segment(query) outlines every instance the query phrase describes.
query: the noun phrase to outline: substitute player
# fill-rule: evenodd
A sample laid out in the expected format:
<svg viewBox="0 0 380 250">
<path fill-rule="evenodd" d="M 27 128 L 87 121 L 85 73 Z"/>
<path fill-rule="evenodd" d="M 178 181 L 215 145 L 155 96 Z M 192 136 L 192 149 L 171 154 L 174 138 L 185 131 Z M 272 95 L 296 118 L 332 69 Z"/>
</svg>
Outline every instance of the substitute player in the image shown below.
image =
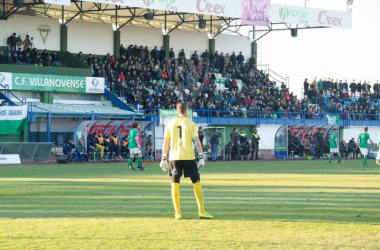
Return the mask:
<svg viewBox="0 0 380 250">
<path fill-rule="evenodd" d="M 204 210 L 204 200 L 202 188 L 200 182 L 200 177 L 199 170 L 203 168 L 205 164 L 203 158 L 202 149 L 198 134 L 198 130 L 196 124 L 187 117 L 188 113 L 187 103 L 179 103 L 177 106 L 177 110 L 179 117 L 172 120 L 166 126 L 164 138 L 162 160 L 159 166 L 165 171 L 167 171 L 169 165 L 169 173 L 172 178 L 172 196 L 175 212 L 175 219 L 181 219 L 179 192 L 180 179 L 183 174 L 185 178 L 191 177 L 190 178 L 193 184 L 199 210 L 199 219 L 213 219 L 213 217 Z M 192 140 L 193 138 L 198 154 L 199 161 L 197 166 L 193 149 Z M 169 164 L 167 161 L 167 153 L 170 142 L 170 147 Z"/>
<path fill-rule="evenodd" d="M 143 171 L 146 169 L 142 167 L 142 161 L 141 156 L 142 158 L 141 149 L 141 138 L 139 138 L 139 133 L 138 129 L 140 125 L 138 122 L 134 121 L 132 124 L 132 129 L 130 130 L 128 135 L 129 141 L 130 157 L 128 167 L 133 171 L 135 171 L 133 164 L 134 156 L 137 155 L 137 169 L 141 171 Z"/>
<path fill-rule="evenodd" d="M 370 141 L 372 145 L 374 145 L 373 141 L 370 139 L 370 135 L 368 133 L 368 127 L 365 127 L 364 130 L 364 132 L 359 134 L 358 141 L 357 139 L 357 144 L 359 144 L 359 148 L 362 155 L 363 163 L 364 167 L 368 167 L 367 163 L 368 149 L 368 140 Z M 360 144 L 359 142 L 360 140 Z"/>
<path fill-rule="evenodd" d="M 334 129 L 333 132 L 333 134 L 331 134 L 330 141 L 330 152 L 329 154 L 330 158 L 329 162 L 331 165 L 333 157 L 334 153 L 337 153 L 338 163 L 341 163 L 341 157 L 338 146 L 339 144 L 338 142 L 337 129 Z"/>
</svg>

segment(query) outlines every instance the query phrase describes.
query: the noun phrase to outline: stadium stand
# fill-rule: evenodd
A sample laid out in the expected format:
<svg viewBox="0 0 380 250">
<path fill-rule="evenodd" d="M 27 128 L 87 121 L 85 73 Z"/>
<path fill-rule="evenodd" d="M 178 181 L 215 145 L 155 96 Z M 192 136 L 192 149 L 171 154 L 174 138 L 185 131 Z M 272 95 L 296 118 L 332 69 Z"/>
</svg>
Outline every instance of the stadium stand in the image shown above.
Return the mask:
<svg viewBox="0 0 380 250">
<path fill-rule="evenodd" d="M 348 116 L 353 120 L 379 120 L 380 92 L 379 83 L 372 85 L 368 82 L 348 83 L 347 80 L 315 79 L 309 84 L 307 78 L 304 83 L 303 98 L 299 98 L 289 91 L 288 87 L 283 83 L 279 84 L 270 80 L 269 74 L 256 68 L 256 62 L 253 56 L 247 60 L 241 52 L 236 56 L 234 51 L 231 55 L 217 52 L 209 53 L 207 49 L 200 56 L 196 50 L 191 56 L 187 56 L 183 48 L 177 57 L 172 47 L 169 52 L 169 59 L 166 58 L 166 52 L 164 48 L 158 49 L 156 45 L 151 51 L 147 46 L 129 45 L 126 49 L 122 43 L 119 55 L 114 56 L 109 53 L 107 55 L 85 54 L 81 52 L 71 57 L 70 61 L 76 58 L 89 68 L 92 75 L 96 77 L 104 77 L 107 87 L 121 100 L 136 108 L 142 108 L 148 114 L 154 114 L 157 108 L 173 108 L 177 102 L 186 101 L 199 117 L 211 117 L 270 118 L 299 119 L 303 116 L 307 119 L 325 119 L 325 113 L 336 113 Z M 29 65 L 60 67 L 70 67 L 67 65 L 76 63 L 61 63 L 60 52 L 44 50 L 40 51 L 34 48 L 28 37 L 22 42 L 22 46 L 16 46 L 12 42 L 13 34 L 9 39 L 8 48 L 0 50 L 0 64 Z"/>
</svg>

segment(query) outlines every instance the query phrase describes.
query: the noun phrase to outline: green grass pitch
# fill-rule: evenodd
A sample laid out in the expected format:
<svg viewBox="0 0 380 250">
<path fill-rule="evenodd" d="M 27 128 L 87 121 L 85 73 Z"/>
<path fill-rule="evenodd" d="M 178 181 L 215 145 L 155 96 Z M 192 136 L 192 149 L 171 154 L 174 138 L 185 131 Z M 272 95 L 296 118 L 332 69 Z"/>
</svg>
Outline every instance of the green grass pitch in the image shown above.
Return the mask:
<svg viewBox="0 0 380 250">
<path fill-rule="evenodd" d="M 325 161 L 281 161 L 277 162 L 229 162 L 207 163 L 201 177 L 205 199 L 206 211 L 215 216 L 213 220 L 197 220 L 197 206 L 190 179 L 183 179 L 180 187 L 182 220 L 176 222 L 170 194 L 170 178 L 159 168 L 157 163 L 144 165 L 148 170 L 144 172 L 132 172 L 123 164 L 98 164 L 15 166 L 0 166 L 0 249 L 52 249 L 56 250 L 79 249 L 247 249 L 380 249 L 380 180 L 378 167 L 370 160 L 368 169 L 363 169 L 361 161 L 347 161 L 339 165 L 335 162 L 330 165 Z"/>
</svg>

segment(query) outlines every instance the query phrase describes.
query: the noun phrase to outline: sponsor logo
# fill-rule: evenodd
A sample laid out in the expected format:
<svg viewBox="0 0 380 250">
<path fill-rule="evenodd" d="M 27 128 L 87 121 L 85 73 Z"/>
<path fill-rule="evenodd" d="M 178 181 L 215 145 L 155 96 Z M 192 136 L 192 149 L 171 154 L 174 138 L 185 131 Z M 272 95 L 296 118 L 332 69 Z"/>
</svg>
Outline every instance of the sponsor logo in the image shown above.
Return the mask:
<svg viewBox="0 0 380 250">
<path fill-rule="evenodd" d="M 5 157 L 0 157 L 0 160 L 5 161 L 7 161 L 7 158 Z"/>
<path fill-rule="evenodd" d="M 173 6 L 176 4 L 177 0 L 160 0 L 161 3 L 166 3 L 167 5 L 167 10 L 170 11 L 177 11 L 179 10 L 177 6 Z"/>
<path fill-rule="evenodd" d="M 99 84 L 99 80 L 95 78 L 92 80 L 92 84 L 94 87 L 95 89 Z"/>
<path fill-rule="evenodd" d="M 280 7 L 279 11 L 279 15 L 282 20 L 286 20 L 289 16 L 294 17 L 298 17 L 302 19 L 303 18 L 307 18 L 308 12 L 304 12 L 300 10 L 290 10 L 286 7 Z"/>
<path fill-rule="evenodd" d="M 342 20 L 343 18 L 336 17 L 332 17 L 328 15 L 327 11 L 321 11 L 318 16 L 318 20 L 321 25 L 327 24 L 331 26 L 342 26 Z"/>
<path fill-rule="evenodd" d="M 219 14 L 226 14 L 225 11 L 226 6 L 225 5 L 213 4 L 208 3 L 207 0 L 197 0 L 197 2 L 196 7 L 199 12 L 203 13 L 203 12 Z"/>
<path fill-rule="evenodd" d="M 1 73 L 0 74 L 0 84 L 2 84 L 6 79 L 5 75 Z"/>
<path fill-rule="evenodd" d="M 147 6 L 149 6 L 153 4 L 154 0 L 143 0 L 143 3 Z"/>
<path fill-rule="evenodd" d="M 289 9 L 286 7 L 280 7 L 279 13 L 280 17 L 282 20 L 286 20 L 289 16 Z"/>
</svg>

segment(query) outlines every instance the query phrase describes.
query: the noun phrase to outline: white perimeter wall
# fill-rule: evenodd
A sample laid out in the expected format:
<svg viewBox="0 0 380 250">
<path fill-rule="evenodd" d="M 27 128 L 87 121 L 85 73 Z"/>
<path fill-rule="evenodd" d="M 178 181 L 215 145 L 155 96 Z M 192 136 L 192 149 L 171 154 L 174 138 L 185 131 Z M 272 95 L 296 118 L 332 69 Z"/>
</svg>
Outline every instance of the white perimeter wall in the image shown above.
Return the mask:
<svg viewBox="0 0 380 250">
<path fill-rule="evenodd" d="M 85 54 L 92 53 L 97 54 L 104 55 L 108 53 L 113 54 L 113 30 L 111 24 L 95 23 L 76 21 L 72 21 L 67 24 L 68 28 L 68 51 L 75 53 L 81 51 Z"/>
<path fill-rule="evenodd" d="M 7 46 L 6 42 L 8 37 L 15 31 L 17 35 L 21 35 L 24 39 L 27 34 L 35 39 L 33 42 L 36 48 L 41 49 L 55 50 L 59 50 L 60 46 L 60 25 L 57 19 L 44 18 L 36 17 L 32 17 L 20 15 L 14 15 L 6 21 L 0 20 L 0 46 Z M 40 25 L 48 25 L 51 30 L 48 35 L 45 46 L 42 39 L 40 33 L 37 28 Z"/>
<path fill-rule="evenodd" d="M 349 129 L 345 129 L 343 135 L 344 140 L 348 143 L 350 139 L 355 138 L 355 142 L 357 139 L 359 134 L 363 132 L 364 132 L 364 127 L 350 127 Z M 375 143 L 377 143 L 379 139 L 380 129 L 379 127 L 369 127 L 368 132 L 372 141 Z"/>
<path fill-rule="evenodd" d="M 246 37 L 237 36 L 229 35 L 220 35 L 215 38 L 215 46 L 219 53 L 223 51 L 225 55 L 227 53 L 232 56 L 232 52 L 235 52 L 236 56 L 239 55 L 240 50 L 245 57 L 245 61 L 248 61 L 251 56 L 251 40 Z"/>
<path fill-rule="evenodd" d="M 38 49 L 59 50 L 60 46 L 60 25 L 57 19 L 34 17 L 19 15 L 14 15 L 6 21 L 0 21 L 0 46 L 6 46 L 7 37 L 14 32 L 21 34 L 23 38 L 27 34 L 34 38 L 34 44 Z M 113 30 L 110 24 L 95 23 L 76 21 L 72 21 L 67 24 L 68 28 L 68 50 L 73 53 L 81 51 L 86 54 L 93 53 L 103 55 L 107 53 L 113 53 Z M 181 49 L 185 49 L 186 55 L 189 59 L 196 49 L 200 56 L 209 46 L 207 33 L 176 30 L 170 33 L 170 45 L 174 50 L 177 56 Z M 161 29 L 130 26 L 124 26 L 121 30 L 121 42 L 126 47 L 133 44 L 148 46 L 150 50 L 155 46 L 162 47 L 163 43 L 163 37 Z M 249 39 L 245 37 L 226 35 L 220 35 L 215 38 L 216 51 L 232 54 L 234 50 L 237 56 L 241 50 L 247 61 L 251 53 L 251 44 Z M 51 28 L 45 46 L 37 28 L 40 25 L 47 25 Z"/>
</svg>

